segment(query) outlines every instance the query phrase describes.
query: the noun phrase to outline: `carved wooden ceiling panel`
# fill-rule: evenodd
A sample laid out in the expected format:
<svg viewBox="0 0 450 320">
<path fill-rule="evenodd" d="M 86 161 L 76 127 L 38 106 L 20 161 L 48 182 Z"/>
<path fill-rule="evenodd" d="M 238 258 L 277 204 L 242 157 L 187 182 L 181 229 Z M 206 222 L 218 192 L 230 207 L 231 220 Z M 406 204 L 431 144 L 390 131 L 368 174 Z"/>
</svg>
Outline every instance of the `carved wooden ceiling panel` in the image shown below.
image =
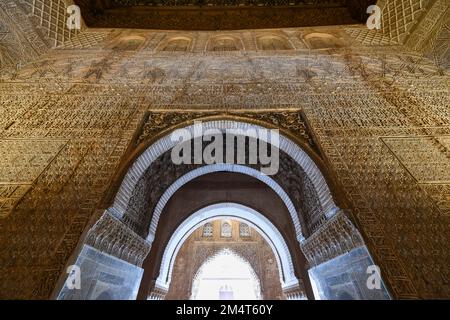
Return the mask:
<svg viewBox="0 0 450 320">
<path fill-rule="evenodd" d="M 368 5 L 375 3 L 374 0 L 355 1 L 349 0 L 208 0 L 121 0 L 99 1 L 75 0 L 75 3 L 81 7 L 83 17 L 89 27 L 170 29 L 185 30 L 221 30 L 311 26 L 328 25 L 351 24 L 362 22 L 367 18 L 366 9 Z"/>
</svg>

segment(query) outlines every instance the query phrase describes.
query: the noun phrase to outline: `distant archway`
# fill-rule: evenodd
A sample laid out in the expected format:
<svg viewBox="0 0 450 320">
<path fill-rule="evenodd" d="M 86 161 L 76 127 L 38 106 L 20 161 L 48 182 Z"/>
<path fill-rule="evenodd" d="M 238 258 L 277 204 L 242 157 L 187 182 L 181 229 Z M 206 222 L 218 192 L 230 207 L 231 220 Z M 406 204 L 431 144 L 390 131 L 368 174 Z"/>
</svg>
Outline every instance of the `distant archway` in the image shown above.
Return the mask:
<svg viewBox="0 0 450 320">
<path fill-rule="evenodd" d="M 309 233 L 304 241 L 298 232 L 298 225 L 292 217 L 289 203 L 283 195 L 283 190 L 277 187 L 270 178 L 252 174 L 252 168 L 230 164 L 217 164 L 218 170 L 207 171 L 215 166 L 189 167 L 180 169 L 171 167 L 171 171 L 160 170 L 170 158 L 170 150 L 177 144 L 168 133 L 164 132 L 136 158 L 123 179 L 113 204 L 88 232 L 85 243 L 92 248 L 119 258 L 140 268 L 135 272 L 137 277 L 144 271 L 138 294 L 139 299 L 165 298 L 170 283 L 171 269 L 179 247 L 192 230 L 212 218 L 225 216 L 223 211 L 207 215 L 204 209 L 225 202 L 249 206 L 244 210 L 237 210 L 230 216 L 251 225 L 264 235 L 276 256 L 283 292 L 288 299 L 297 299 L 313 295 L 309 284 L 305 287 L 303 281 L 309 277 L 308 270 L 344 255 L 347 260 L 355 256 L 349 252 L 363 247 L 364 243 L 358 231 L 347 217 L 335 204 L 326 181 L 319 167 L 302 147 L 301 141 L 296 143 L 285 135 L 280 135 L 276 148 L 284 152 L 286 168 L 301 167 L 303 180 L 290 181 L 285 187 L 307 180 L 310 184 L 306 191 L 306 196 L 310 196 L 317 200 L 321 220 L 319 229 Z M 229 129 L 239 129 L 243 130 L 265 128 L 252 123 L 229 120 L 213 120 L 209 117 L 202 125 L 204 130 L 215 129 L 222 133 Z M 171 180 L 159 189 L 145 189 L 146 173 L 158 179 L 168 175 Z M 156 195 L 151 203 L 154 207 L 151 211 L 145 206 L 135 208 L 130 206 L 144 199 L 140 194 L 150 194 L 154 191 Z M 184 127 L 192 140 L 202 137 L 204 133 L 196 131 L 194 124 Z M 222 181 L 223 189 L 214 189 L 204 177 Z M 134 232 L 133 223 L 150 232 Z M 317 268 L 314 273 L 319 280 L 326 277 Z M 236 185 L 223 184 L 230 181 L 236 181 L 241 187 L 236 189 Z M 127 213 L 138 215 L 138 219 L 128 219 Z M 295 216 L 304 217 L 300 209 Z M 360 256 L 367 257 L 367 252 L 362 252 Z M 262 137 L 263 142 L 272 143 Z M 134 291 L 128 295 L 136 296 Z M 277 182 L 283 185 L 283 179 Z M 163 210 L 168 214 L 159 214 Z M 295 274 L 292 258 L 295 262 Z M 160 215 L 163 219 L 158 223 Z M 80 255 L 79 261 L 85 257 Z"/>
<path fill-rule="evenodd" d="M 191 299 L 195 300 L 261 300 L 261 287 L 259 279 L 249 262 L 231 250 L 229 249 L 223 249 L 204 262 L 197 272 L 193 280 Z"/>
<path fill-rule="evenodd" d="M 295 275 L 292 259 L 287 245 L 281 234 L 271 222 L 261 214 L 253 209 L 236 203 L 221 203 L 206 207 L 194 213 L 185 220 L 175 231 L 169 241 L 165 249 L 161 264 L 159 275 L 156 281 L 156 286 L 161 289 L 168 290 L 170 284 L 173 267 L 177 255 L 183 243 L 198 227 L 207 222 L 220 218 L 229 217 L 247 223 L 257 230 L 266 241 L 272 249 L 277 261 L 282 288 L 296 287 L 299 282 Z"/>
</svg>

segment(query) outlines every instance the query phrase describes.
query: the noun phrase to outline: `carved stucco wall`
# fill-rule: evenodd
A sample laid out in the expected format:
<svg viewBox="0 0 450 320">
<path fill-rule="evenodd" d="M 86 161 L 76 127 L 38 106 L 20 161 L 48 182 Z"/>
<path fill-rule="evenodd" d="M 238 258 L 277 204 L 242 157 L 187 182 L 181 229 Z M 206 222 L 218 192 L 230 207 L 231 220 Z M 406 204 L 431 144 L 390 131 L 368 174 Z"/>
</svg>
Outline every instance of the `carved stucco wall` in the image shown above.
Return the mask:
<svg viewBox="0 0 450 320">
<path fill-rule="evenodd" d="M 8 0 L 0 2 L 0 70 L 4 71 L 7 67 L 16 69 L 22 65 L 35 59 L 40 55 L 46 53 L 49 47 L 44 36 L 40 35 L 35 26 L 29 18 L 25 7 L 12 0 Z"/>
<path fill-rule="evenodd" d="M 15 2 L 23 7 L 26 11 L 31 20 L 40 32 L 42 34 L 46 37 L 50 47 L 55 47 L 62 44 L 80 34 L 85 27 L 82 17 L 80 17 L 80 29 L 70 29 L 66 27 L 69 14 L 67 11 L 69 6 L 74 5 L 74 0 L 16 0 Z"/>
<path fill-rule="evenodd" d="M 442 68 L 448 70 L 450 67 L 450 8 L 449 1 L 441 0 L 439 1 L 435 1 L 432 7 L 427 11 L 414 30 L 408 39 L 405 44 L 412 49 L 421 53 L 433 60 Z"/>
<path fill-rule="evenodd" d="M 405 47 L 365 46 L 351 36 L 343 26 L 279 30 L 293 46 L 293 50 L 271 51 L 256 50 L 255 31 L 230 32 L 243 43 L 243 50 L 230 52 L 207 52 L 207 44 L 213 32 L 188 32 L 194 41 L 190 52 L 160 52 L 159 43 L 170 37 L 183 36 L 184 32 L 161 32 L 134 30 L 90 30 L 92 36 L 86 45 L 68 45 L 50 51 L 31 64 L 0 74 L 0 154 L 0 244 L 1 298 L 48 298 L 89 220 L 107 207 L 101 202 L 145 112 L 192 112 L 201 115 L 204 111 L 241 112 L 256 118 L 267 111 L 301 110 L 317 147 L 349 202 L 348 211 L 361 231 L 376 263 L 380 265 L 391 292 L 395 298 L 449 297 L 449 261 L 450 196 L 448 158 L 450 128 L 449 97 L 450 78 L 447 72 L 430 60 Z M 313 32 L 331 33 L 346 44 L 343 48 L 310 50 L 304 36 Z M 143 37 L 146 41 L 135 51 L 120 50 L 120 38 L 131 35 Z"/>
<path fill-rule="evenodd" d="M 150 220 L 155 220 L 154 216 L 157 205 L 162 208 L 158 202 L 168 188 L 180 177 L 202 165 L 174 165 L 171 160 L 171 151 L 167 151 L 156 159 L 133 186 L 132 193 L 121 220 L 129 227 L 143 238 L 147 238 L 151 229 Z M 308 235 L 314 232 L 326 219 L 326 214 L 332 213 L 322 205 L 316 189 L 302 167 L 286 153 L 280 150 L 280 167 L 277 173 L 270 177 L 279 184 L 293 203 L 293 215 L 300 221 L 299 232 L 303 229 L 302 233 Z M 293 118 L 290 127 L 298 128 L 304 125 L 298 112 L 271 113 L 265 114 L 266 120 L 272 118 L 284 120 L 289 117 Z M 155 128 L 154 123 L 148 119 L 143 126 L 141 133 L 136 140 L 138 142 L 146 139 L 146 127 Z M 196 119 L 195 114 L 190 116 L 179 112 L 182 119 Z M 247 115 L 247 119 L 251 120 L 256 118 L 263 119 L 264 115 L 252 116 Z M 246 165 L 260 170 L 261 165 L 249 165 L 247 156 Z M 304 136 L 309 137 L 305 131 Z M 212 116 L 216 113 L 208 113 Z"/>
<path fill-rule="evenodd" d="M 421 54 L 430 54 L 437 49 L 438 51 L 442 50 L 441 45 L 448 50 L 449 44 L 441 40 L 442 33 L 446 33 L 449 20 L 448 14 L 449 8 L 449 4 L 447 0 L 379 0 L 377 3 L 381 10 L 381 29 L 377 30 L 376 29 L 370 30 L 364 26 L 352 26 L 347 28 L 347 32 L 358 41 L 366 45 L 399 45 L 403 44 Z"/>
<path fill-rule="evenodd" d="M 72 0 L 5 0 L 0 3 L 0 70 L 4 73 L 10 73 L 27 64 L 32 63 L 51 48 L 68 43 L 69 45 L 74 42 L 76 44 L 92 41 L 93 35 L 89 32 L 85 35 L 83 31 L 86 30 L 83 19 L 81 19 L 80 29 L 69 30 L 66 25 L 69 14 L 67 11 L 68 6 L 75 4 Z"/>
</svg>

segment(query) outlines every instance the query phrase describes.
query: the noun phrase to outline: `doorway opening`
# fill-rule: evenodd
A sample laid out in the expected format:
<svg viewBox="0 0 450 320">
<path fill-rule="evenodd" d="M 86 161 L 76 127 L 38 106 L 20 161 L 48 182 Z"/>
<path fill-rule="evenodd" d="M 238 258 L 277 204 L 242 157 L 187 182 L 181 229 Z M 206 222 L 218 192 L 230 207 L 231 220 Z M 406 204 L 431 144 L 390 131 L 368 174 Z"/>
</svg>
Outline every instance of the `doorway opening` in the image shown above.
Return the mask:
<svg viewBox="0 0 450 320">
<path fill-rule="evenodd" d="M 217 254 L 205 262 L 201 266 L 193 280 L 191 300 L 257 300 L 261 299 L 261 293 L 260 282 L 258 277 L 249 263 L 231 250 L 227 248 L 222 250 Z"/>
<path fill-rule="evenodd" d="M 194 227 L 190 235 L 179 243 L 179 250 L 173 253 L 172 257 L 173 264 L 169 271 L 169 279 L 166 299 L 173 300 L 242 300 L 285 299 L 282 280 L 280 276 L 280 268 L 278 254 L 265 238 L 260 231 L 247 222 L 236 217 L 220 216 L 209 219 Z M 225 211 L 226 207 L 221 206 L 221 212 Z"/>
</svg>

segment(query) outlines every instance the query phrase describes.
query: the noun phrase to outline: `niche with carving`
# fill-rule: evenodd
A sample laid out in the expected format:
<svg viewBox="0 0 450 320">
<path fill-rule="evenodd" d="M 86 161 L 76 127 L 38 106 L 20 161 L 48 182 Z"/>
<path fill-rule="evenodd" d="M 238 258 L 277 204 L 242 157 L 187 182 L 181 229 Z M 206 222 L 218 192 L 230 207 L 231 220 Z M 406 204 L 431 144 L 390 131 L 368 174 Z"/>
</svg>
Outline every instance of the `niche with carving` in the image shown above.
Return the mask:
<svg viewBox="0 0 450 320">
<path fill-rule="evenodd" d="M 128 36 L 120 38 L 115 44 L 114 43 L 113 49 L 117 50 L 130 51 L 135 51 L 141 48 L 141 47 L 144 43 L 146 39 L 144 37 L 138 36 Z"/>
<path fill-rule="evenodd" d="M 257 37 L 257 41 L 258 49 L 263 50 L 288 50 L 292 49 L 292 47 L 287 40 L 279 36 L 268 35 Z"/>
<path fill-rule="evenodd" d="M 217 51 L 221 52 L 226 51 L 237 51 L 242 49 L 242 45 L 240 45 L 240 40 L 232 36 L 219 36 L 211 39 L 209 46 L 209 51 Z"/>
<path fill-rule="evenodd" d="M 162 50 L 162 51 L 171 52 L 182 52 L 189 51 L 191 43 L 191 39 L 186 37 L 177 37 L 175 38 L 171 38 L 164 46 Z"/>
<path fill-rule="evenodd" d="M 344 42 L 340 39 L 333 35 L 325 33 L 311 33 L 307 35 L 306 35 L 304 39 L 310 49 L 327 49 L 340 48 L 345 46 Z"/>
</svg>

